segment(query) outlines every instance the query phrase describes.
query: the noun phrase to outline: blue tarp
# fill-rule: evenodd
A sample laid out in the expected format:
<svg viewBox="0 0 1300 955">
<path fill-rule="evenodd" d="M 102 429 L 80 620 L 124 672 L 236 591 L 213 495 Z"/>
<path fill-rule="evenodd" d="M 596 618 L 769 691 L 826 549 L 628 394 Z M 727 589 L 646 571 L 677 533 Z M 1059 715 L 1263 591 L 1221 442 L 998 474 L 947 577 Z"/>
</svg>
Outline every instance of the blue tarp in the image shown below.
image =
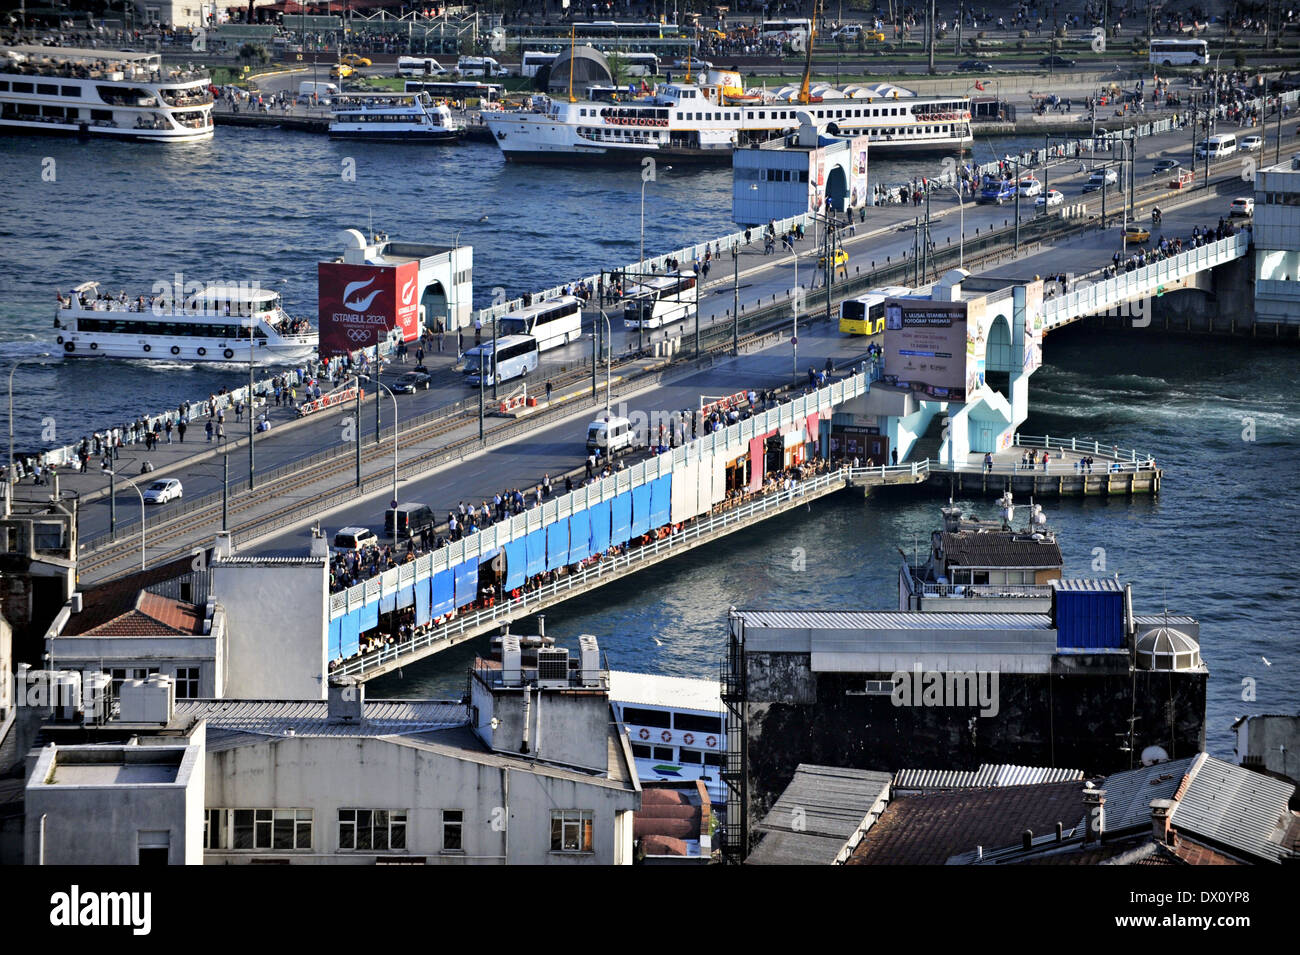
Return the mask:
<svg viewBox="0 0 1300 955">
<path fill-rule="evenodd" d="M 569 563 L 576 563 L 589 557 L 591 553 L 591 519 L 590 512 L 585 509 L 572 514 L 569 520 Z"/>
<path fill-rule="evenodd" d="M 379 613 L 392 613 L 396 608 L 396 595 L 381 596 L 379 602 Z"/>
<path fill-rule="evenodd" d="M 414 586 L 409 586 L 400 589 L 396 595 L 396 609 L 402 609 L 412 606 L 415 600 L 414 590 Z"/>
<path fill-rule="evenodd" d="M 454 592 L 454 574 L 452 569 L 436 572 L 432 580 L 432 614 L 439 617 L 449 613 L 455 609 Z"/>
<path fill-rule="evenodd" d="M 651 485 L 651 526 L 657 528 L 670 523 L 671 485 L 672 474 L 668 474 L 655 479 Z"/>
<path fill-rule="evenodd" d="M 465 606 L 477 599 L 478 575 L 478 563 L 474 558 L 456 566 L 453 570 L 455 582 L 455 604 L 457 608 Z"/>
<path fill-rule="evenodd" d="M 568 522 L 563 519 L 546 526 L 546 549 L 547 553 L 546 570 L 552 570 L 557 569 L 569 563 L 568 556 L 569 545 Z"/>
<path fill-rule="evenodd" d="M 508 542 L 504 546 L 506 557 L 506 576 L 504 586 L 506 590 L 511 590 L 522 586 L 527 579 L 526 568 L 526 551 L 525 540 L 521 539 Z"/>
<path fill-rule="evenodd" d="M 546 532 L 544 528 L 540 528 L 529 533 L 525 538 L 526 554 L 527 558 L 526 571 L 527 576 L 531 577 L 541 573 L 547 569 L 546 552 Z"/>
<path fill-rule="evenodd" d="M 377 628 L 379 620 L 379 602 L 375 601 L 360 608 L 360 620 L 359 627 L 361 634 Z"/>
<path fill-rule="evenodd" d="M 592 554 L 603 554 L 610 545 L 611 515 L 610 501 L 603 501 L 588 509 L 590 517 L 591 533 L 590 537 Z"/>
<path fill-rule="evenodd" d="M 360 610 L 354 610 L 341 618 L 341 652 L 343 657 L 351 657 L 359 651 L 359 634 Z"/>
<path fill-rule="evenodd" d="M 329 626 L 328 659 L 333 660 L 342 658 L 341 641 L 341 630 L 342 618 L 338 618 L 330 622 Z"/>
<path fill-rule="evenodd" d="M 432 619 L 431 606 L 431 581 L 427 579 L 418 582 L 415 586 L 415 622 L 417 626 L 429 623 Z"/>
<path fill-rule="evenodd" d="M 638 536 L 647 532 L 651 526 L 651 487 L 647 485 L 642 485 L 631 490 L 632 502 L 631 535 Z"/>
<path fill-rule="evenodd" d="M 620 545 L 625 543 L 630 539 L 632 508 L 632 495 L 629 491 L 617 495 L 610 503 L 611 516 L 610 545 Z"/>
</svg>

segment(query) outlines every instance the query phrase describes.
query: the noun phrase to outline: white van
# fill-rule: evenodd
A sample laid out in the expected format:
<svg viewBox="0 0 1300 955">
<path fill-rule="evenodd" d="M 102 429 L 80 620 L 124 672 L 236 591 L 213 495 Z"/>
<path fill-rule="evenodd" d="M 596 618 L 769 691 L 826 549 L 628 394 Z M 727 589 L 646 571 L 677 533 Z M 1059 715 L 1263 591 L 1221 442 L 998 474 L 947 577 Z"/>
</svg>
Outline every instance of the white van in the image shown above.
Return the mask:
<svg viewBox="0 0 1300 955">
<path fill-rule="evenodd" d="M 463 56 L 458 59 L 456 71 L 465 75 L 479 75 L 488 77 L 501 75 L 505 72 L 497 61 L 491 57 L 471 57 Z"/>
<path fill-rule="evenodd" d="M 396 72 L 399 77 L 413 77 L 446 75 L 449 71 L 439 64 L 437 60 L 431 57 L 399 56 L 397 63 L 397 68 Z"/>
<path fill-rule="evenodd" d="M 1230 134 L 1214 135 L 1197 146 L 1197 155 L 1203 157 L 1207 156 L 1212 159 L 1224 158 L 1233 154 L 1237 151 L 1237 140 L 1235 135 Z"/>
<path fill-rule="evenodd" d="M 334 538 L 333 547 L 335 553 L 343 553 L 359 551 L 368 546 L 377 545 L 378 540 L 375 534 L 367 528 L 356 526 L 349 526 L 340 529 Z"/>
<path fill-rule="evenodd" d="M 588 452 L 599 452 L 603 457 L 632 448 L 634 433 L 630 422 L 626 417 L 613 416 L 594 421 L 589 424 L 586 445 Z"/>
<path fill-rule="evenodd" d="M 299 87 L 297 99 L 300 104 L 307 104 L 312 102 L 313 98 L 322 105 L 329 105 L 332 96 L 338 96 L 339 88 L 335 83 L 320 81 L 303 81 Z"/>
</svg>

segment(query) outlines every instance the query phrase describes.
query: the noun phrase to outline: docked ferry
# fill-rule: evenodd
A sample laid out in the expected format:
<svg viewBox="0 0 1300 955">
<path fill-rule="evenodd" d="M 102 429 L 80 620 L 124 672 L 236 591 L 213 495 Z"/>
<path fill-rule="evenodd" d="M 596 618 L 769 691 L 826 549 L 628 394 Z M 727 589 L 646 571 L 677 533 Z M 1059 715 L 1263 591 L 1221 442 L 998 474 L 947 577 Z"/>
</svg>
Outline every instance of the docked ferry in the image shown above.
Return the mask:
<svg viewBox="0 0 1300 955">
<path fill-rule="evenodd" d="M 351 93 L 335 97 L 329 131 L 330 138 L 384 142 L 410 143 L 414 142 L 446 143 L 459 141 L 464 128 L 455 123 L 448 107 L 434 101 L 427 92 L 384 93 Z"/>
<path fill-rule="evenodd" d="M 798 102 L 798 89 L 788 87 L 771 94 L 740 90 L 740 74 L 710 70 L 705 84 L 664 83 L 647 96 L 615 101 L 581 100 L 569 103 L 538 94 L 529 109 L 484 112 L 482 117 L 507 160 L 538 162 L 568 162 L 580 157 L 612 162 L 638 162 L 647 155 L 686 160 L 729 162 L 733 149 L 765 143 L 798 129 L 802 113 L 831 135 L 868 137 L 872 149 L 888 155 L 900 153 L 948 153 L 967 148 L 972 142 L 970 100 L 962 96 L 919 97 L 893 86 L 812 87 L 808 102 Z"/>
<path fill-rule="evenodd" d="M 22 45 L 0 47 L 0 131 L 12 133 L 90 135 L 154 142 L 182 142 L 209 139 L 213 136 L 212 93 L 207 71 L 163 67 L 161 54 Z"/>
<path fill-rule="evenodd" d="M 317 333 L 306 319 L 293 319 L 284 311 L 278 293 L 242 285 L 209 285 L 200 292 L 187 292 L 180 298 L 163 295 L 128 299 L 124 292 L 116 296 L 101 291 L 97 282 L 86 282 L 73 289 L 69 297 L 60 296 L 54 326 L 58 331 L 57 343 L 68 358 L 98 357 L 193 362 L 250 361 L 257 365 L 287 364 L 305 360 L 317 351 Z"/>
</svg>

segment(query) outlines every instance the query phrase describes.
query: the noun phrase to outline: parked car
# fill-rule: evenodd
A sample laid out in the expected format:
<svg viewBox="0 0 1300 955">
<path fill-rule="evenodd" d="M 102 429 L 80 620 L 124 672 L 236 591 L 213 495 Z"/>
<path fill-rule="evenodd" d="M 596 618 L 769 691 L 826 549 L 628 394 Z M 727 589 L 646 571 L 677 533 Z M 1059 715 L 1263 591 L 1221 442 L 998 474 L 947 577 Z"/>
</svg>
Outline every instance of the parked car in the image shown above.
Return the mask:
<svg viewBox="0 0 1300 955">
<path fill-rule="evenodd" d="M 1143 242 L 1148 241 L 1151 237 L 1150 231 L 1143 226 L 1137 223 L 1129 223 L 1124 227 L 1123 232 L 1125 241 L 1130 242 Z"/>
<path fill-rule="evenodd" d="M 1064 204 L 1064 196 L 1060 191 L 1052 189 L 1048 191 L 1045 196 L 1039 196 L 1035 201 L 1036 208 L 1047 208 L 1057 206 Z"/>
<path fill-rule="evenodd" d="M 1255 199 L 1247 197 L 1239 197 L 1232 200 L 1229 210 L 1230 216 L 1237 217 L 1249 217 L 1253 215 Z"/>
<path fill-rule="evenodd" d="M 957 68 L 959 72 L 992 72 L 993 68 L 988 62 L 980 60 L 967 60 L 961 62 Z"/>
<path fill-rule="evenodd" d="M 390 386 L 393 393 L 412 394 L 418 389 L 428 390 L 430 386 L 431 376 L 425 371 L 417 369 L 404 374 Z"/>
<path fill-rule="evenodd" d="M 1154 164 L 1153 169 L 1154 173 L 1161 174 L 1181 167 L 1181 162 L 1176 159 L 1160 159 Z"/>
<path fill-rule="evenodd" d="M 161 505 L 173 500 L 181 499 L 183 492 L 181 481 L 174 479 L 163 479 L 152 482 L 143 492 L 144 504 Z"/>
<path fill-rule="evenodd" d="M 1241 148 L 1248 151 L 1262 150 L 1264 143 L 1263 137 L 1258 135 L 1252 135 L 1243 138 L 1240 142 Z"/>
<path fill-rule="evenodd" d="M 1076 61 L 1057 55 L 1045 56 L 1039 60 L 1040 67 L 1069 68 L 1075 66 Z"/>
</svg>

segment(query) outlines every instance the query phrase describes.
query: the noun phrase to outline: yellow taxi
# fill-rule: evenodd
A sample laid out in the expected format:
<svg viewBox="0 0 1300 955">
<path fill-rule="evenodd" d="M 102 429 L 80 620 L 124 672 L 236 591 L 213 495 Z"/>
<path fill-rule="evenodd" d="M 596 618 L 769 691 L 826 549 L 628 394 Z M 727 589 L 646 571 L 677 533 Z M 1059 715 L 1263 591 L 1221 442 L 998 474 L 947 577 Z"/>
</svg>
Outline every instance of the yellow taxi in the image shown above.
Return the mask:
<svg viewBox="0 0 1300 955">
<path fill-rule="evenodd" d="M 345 79 L 353 75 L 355 71 L 352 67 L 345 63 L 338 63 L 333 66 L 330 71 L 331 78 L 340 79 Z"/>
<path fill-rule="evenodd" d="M 864 38 L 866 42 L 873 42 L 882 43 L 887 39 L 884 33 L 876 31 L 868 31 L 864 33 Z"/>
<path fill-rule="evenodd" d="M 834 262 L 837 270 L 843 270 L 846 268 L 849 258 L 847 251 L 843 249 L 836 249 L 834 255 Z M 826 256 L 822 255 L 818 261 L 818 268 L 826 268 Z"/>
<path fill-rule="evenodd" d="M 370 59 L 355 53 L 344 54 L 340 59 L 341 62 L 353 68 L 366 67 L 372 67 L 372 62 Z"/>
<path fill-rule="evenodd" d="M 1148 229 L 1137 223 L 1129 223 L 1124 227 L 1123 236 L 1126 242 L 1145 242 L 1151 238 L 1151 234 Z"/>
</svg>

